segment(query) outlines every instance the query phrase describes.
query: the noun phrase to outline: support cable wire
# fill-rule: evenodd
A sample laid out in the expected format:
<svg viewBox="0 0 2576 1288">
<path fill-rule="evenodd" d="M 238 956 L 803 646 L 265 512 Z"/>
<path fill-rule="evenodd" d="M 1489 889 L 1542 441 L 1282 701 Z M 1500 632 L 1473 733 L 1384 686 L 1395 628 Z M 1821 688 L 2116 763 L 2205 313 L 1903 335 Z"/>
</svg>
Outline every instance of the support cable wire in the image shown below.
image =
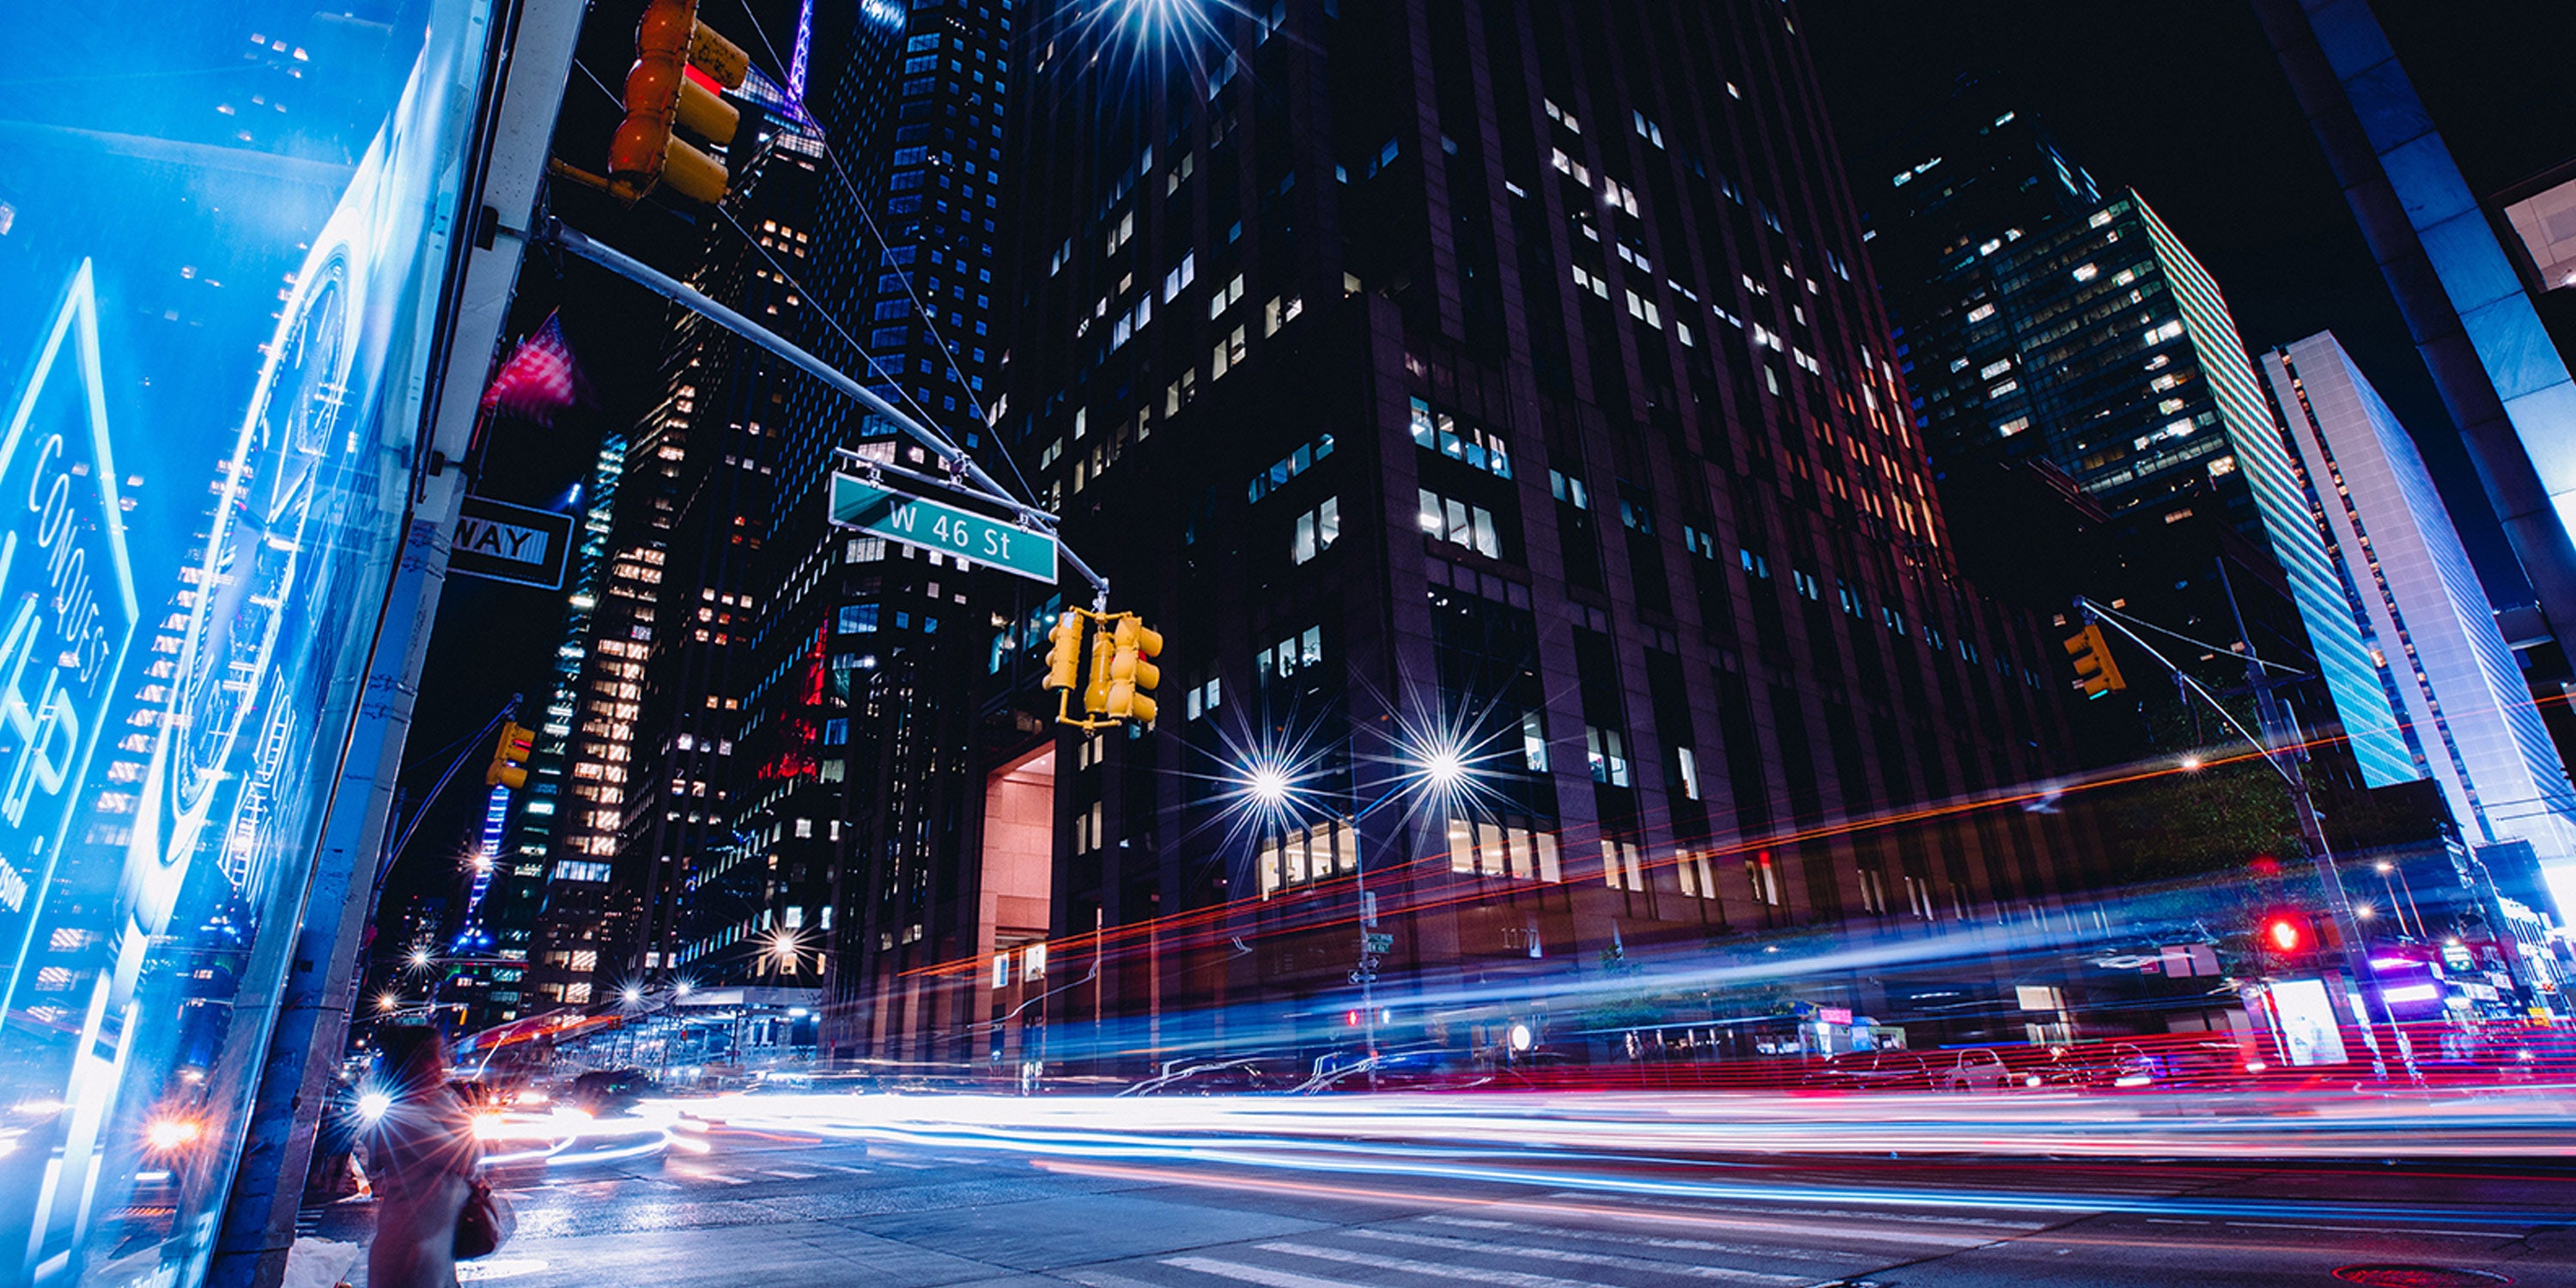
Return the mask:
<svg viewBox="0 0 2576 1288">
<path fill-rule="evenodd" d="M 897 395 L 926 420 L 931 417 L 930 409 L 902 387 L 898 373 L 890 373 L 852 337 L 847 330 L 810 290 L 788 273 L 781 262 L 746 229 L 727 206 L 720 202 L 714 208 L 769 264 L 774 272 L 823 315 L 826 321 L 868 364 L 871 371 L 881 379 L 890 381 Z M 613 102 L 622 105 L 622 101 L 588 66 L 575 62 L 588 80 Z"/>
<path fill-rule="evenodd" d="M 870 235 L 874 237 L 881 252 L 881 266 L 893 269 L 926 332 L 930 335 L 947 364 L 947 373 L 989 434 L 996 429 L 989 412 L 975 394 L 956 356 L 955 349 L 939 328 L 934 311 L 927 307 L 914 286 L 910 265 L 892 263 L 893 246 L 874 220 L 868 204 L 840 161 L 838 150 L 827 137 L 824 141 L 824 155 Z M 1020 488 L 1024 498 L 1034 503 L 1036 494 L 1009 451 L 1001 449 L 997 435 L 995 447 Z M 746 19 L 775 65 L 786 65 L 756 14 L 745 6 Z M 866 352 L 835 322 L 834 327 L 864 357 Z M 926 420 L 930 414 L 928 408 L 915 400 Z"/>
<path fill-rule="evenodd" d="M 2090 599 L 2081 599 L 2080 603 L 2084 610 L 2098 617 L 2115 619 L 2130 626 L 2140 627 L 2207 650 L 2215 654 L 2239 660 L 2250 660 L 2260 666 L 2295 677 L 2310 677 L 2313 673 L 2283 664 L 2272 662 L 2239 650 L 2234 646 L 2223 646 L 2193 637 L 2136 617 L 2119 612 Z"/>
<path fill-rule="evenodd" d="M 947 466 L 987 500 L 1006 507 L 1028 530 L 1054 535 L 1055 515 L 1017 498 L 935 427 L 917 420 L 857 380 L 736 311 L 643 262 L 587 236 L 555 219 L 549 219 L 540 229 L 540 239 L 647 288 L 719 324 L 798 366 L 887 420 L 935 452 Z M 1058 542 L 1059 558 L 1094 589 L 1097 603 L 1105 604 L 1109 584 L 1070 548 Z"/>
<path fill-rule="evenodd" d="M 2177 678 L 2208 702 L 2226 723 L 2261 752 L 2267 764 L 2295 787 L 2296 783 L 2285 768 L 2278 763 L 2274 749 L 2245 726 L 2198 681 L 2147 642 L 2116 615 L 2108 614 L 2092 601 L 2079 597 L 2078 606 L 2089 614 L 2099 614 L 2116 629 L 2165 667 Z"/>
</svg>

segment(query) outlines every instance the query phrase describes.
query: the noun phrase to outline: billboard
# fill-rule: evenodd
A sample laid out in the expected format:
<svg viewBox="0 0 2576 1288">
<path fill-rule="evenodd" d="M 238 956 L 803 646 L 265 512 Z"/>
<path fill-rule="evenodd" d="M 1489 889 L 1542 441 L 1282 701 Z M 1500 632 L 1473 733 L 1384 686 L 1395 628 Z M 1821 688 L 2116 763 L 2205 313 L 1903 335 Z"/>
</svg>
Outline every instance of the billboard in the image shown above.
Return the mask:
<svg viewBox="0 0 2576 1288">
<path fill-rule="evenodd" d="M 399 0 L 341 8 L 241 1 L 189 10 L 114 0 L 26 15 L 67 76 L 0 84 L 0 562 L 0 1283 L 193 1283 L 209 1256 L 274 1011 L 290 959 L 319 832 L 350 732 L 400 543 L 487 42 L 485 0 Z"/>
</svg>

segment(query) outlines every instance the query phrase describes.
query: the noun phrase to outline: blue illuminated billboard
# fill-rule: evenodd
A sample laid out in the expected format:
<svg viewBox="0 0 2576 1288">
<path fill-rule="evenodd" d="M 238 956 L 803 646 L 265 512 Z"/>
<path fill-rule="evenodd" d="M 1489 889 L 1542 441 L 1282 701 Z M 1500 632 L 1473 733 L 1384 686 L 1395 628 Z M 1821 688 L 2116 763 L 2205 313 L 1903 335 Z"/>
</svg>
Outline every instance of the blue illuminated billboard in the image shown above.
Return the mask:
<svg viewBox="0 0 2576 1288">
<path fill-rule="evenodd" d="M 240 3 L 181 8 L 111 1 L 18 15 L 58 76 L 0 82 L 0 545 L 0 1240 L 0 1283 L 190 1283 L 209 1257 L 277 1000 L 290 970 L 294 933 L 407 522 L 415 453 L 484 73 L 489 6 L 481 0 L 391 0 L 346 6 Z"/>
</svg>

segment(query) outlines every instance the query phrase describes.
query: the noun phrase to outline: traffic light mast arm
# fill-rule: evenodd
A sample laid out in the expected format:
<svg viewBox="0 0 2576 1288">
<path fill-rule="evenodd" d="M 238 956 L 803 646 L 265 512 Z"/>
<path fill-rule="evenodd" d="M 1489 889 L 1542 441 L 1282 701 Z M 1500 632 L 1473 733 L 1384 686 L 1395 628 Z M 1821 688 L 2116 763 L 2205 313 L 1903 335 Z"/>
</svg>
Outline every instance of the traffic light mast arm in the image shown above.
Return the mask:
<svg viewBox="0 0 2576 1288">
<path fill-rule="evenodd" d="M 884 418 L 934 452 L 949 469 L 981 496 L 1006 507 L 1023 523 L 1052 532 L 1054 516 L 1014 496 L 944 434 L 924 424 L 821 359 L 683 283 L 550 217 L 538 237 L 689 309 L 799 367 Z M 1109 584 L 1070 548 L 1059 542 L 1060 558 L 1093 588 L 1095 609 L 1106 610 Z"/>
<path fill-rule="evenodd" d="M 2295 786 L 2296 782 L 2288 770 L 2277 761 L 2275 751 L 2267 742 L 2245 726 L 2198 681 L 2131 629 L 2115 615 L 2106 611 L 2089 599 L 2079 596 L 2075 603 L 2090 623 L 2109 625 L 2163 666 L 2181 682 L 2203 698 L 2224 721 L 2262 754 L 2267 764 Z"/>
</svg>

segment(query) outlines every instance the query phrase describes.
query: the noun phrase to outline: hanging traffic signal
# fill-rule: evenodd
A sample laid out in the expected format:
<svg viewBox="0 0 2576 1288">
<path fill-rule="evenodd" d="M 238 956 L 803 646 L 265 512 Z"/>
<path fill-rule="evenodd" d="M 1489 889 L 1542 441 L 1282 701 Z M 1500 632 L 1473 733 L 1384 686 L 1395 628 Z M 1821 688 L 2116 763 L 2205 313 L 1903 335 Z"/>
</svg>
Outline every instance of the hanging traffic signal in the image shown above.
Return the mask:
<svg viewBox="0 0 2576 1288">
<path fill-rule="evenodd" d="M 1131 614 L 1120 618 L 1113 630 L 1107 715 L 1151 723 L 1158 707 L 1150 692 L 1159 684 L 1159 667 L 1150 660 L 1160 654 L 1164 643 L 1161 633 L 1145 626 Z"/>
<path fill-rule="evenodd" d="M 1050 647 L 1047 657 L 1048 672 L 1043 687 L 1068 691 L 1075 687 L 1086 626 L 1085 615 L 1078 610 L 1066 610 L 1049 633 Z"/>
<path fill-rule="evenodd" d="M 533 751 L 534 731 L 511 723 L 504 723 L 485 777 L 487 786 L 505 786 L 515 790 L 525 787 L 528 776 L 527 764 Z"/>
<path fill-rule="evenodd" d="M 627 113 L 609 145 L 610 191 L 630 205 L 661 183 L 696 201 L 712 204 L 724 197 L 729 177 L 722 161 L 673 136 L 675 125 L 720 147 L 731 143 L 739 123 L 739 111 L 719 98 L 715 88 L 736 89 L 743 84 L 750 63 L 743 50 L 696 19 L 696 0 L 650 0 L 638 25 L 636 60 L 627 77 L 623 99 Z"/>
<path fill-rule="evenodd" d="M 1112 632 L 1100 629 L 1093 634 L 1088 681 L 1083 690 L 1083 704 L 1086 711 L 1094 716 L 1108 714 L 1110 705 L 1111 675 L 1115 647 Z"/>
<path fill-rule="evenodd" d="M 2088 623 L 2081 633 L 2064 641 L 2064 649 L 2072 657 L 2078 686 L 2090 701 L 2126 688 L 2126 683 L 2110 653 L 2106 639 L 2098 623 Z"/>
</svg>

